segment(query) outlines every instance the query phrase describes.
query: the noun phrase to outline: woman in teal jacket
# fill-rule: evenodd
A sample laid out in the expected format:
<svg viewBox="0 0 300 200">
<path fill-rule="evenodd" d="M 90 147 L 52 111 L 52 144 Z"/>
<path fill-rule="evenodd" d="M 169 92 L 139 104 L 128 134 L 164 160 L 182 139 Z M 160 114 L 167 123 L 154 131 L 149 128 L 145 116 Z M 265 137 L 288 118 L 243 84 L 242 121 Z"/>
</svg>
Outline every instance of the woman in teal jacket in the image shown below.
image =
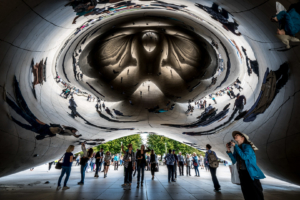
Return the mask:
<svg viewBox="0 0 300 200">
<path fill-rule="evenodd" d="M 264 199 L 262 186 L 259 180 L 265 178 L 264 174 L 259 168 L 256 163 L 256 156 L 254 150 L 258 150 L 254 145 L 249 139 L 247 135 L 238 131 L 234 131 L 232 134 L 233 137 L 238 144 L 231 142 L 230 147 L 227 143 L 227 153 L 231 159 L 233 164 L 237 163 L 237 167 L 239 175 L 241 186 L 242 192 L 245 200 L 262 200 Z M 232 145 L 234 148 L 234 153 L 232 153 L 230 149 Z"/>
<path fill-rule="evenodd" d="M 300 15 L 293 7 L 289 12 L 285 11 L 282 11 L 277 14 L 273 19 L 274 21 L 278 21 L 280 26 L 280 29 L 282 30 L 278 30 L 278 34 L 281 35 L 286 35 L 295 36 L 296 33 L 300 32 Z"/>
</svg>

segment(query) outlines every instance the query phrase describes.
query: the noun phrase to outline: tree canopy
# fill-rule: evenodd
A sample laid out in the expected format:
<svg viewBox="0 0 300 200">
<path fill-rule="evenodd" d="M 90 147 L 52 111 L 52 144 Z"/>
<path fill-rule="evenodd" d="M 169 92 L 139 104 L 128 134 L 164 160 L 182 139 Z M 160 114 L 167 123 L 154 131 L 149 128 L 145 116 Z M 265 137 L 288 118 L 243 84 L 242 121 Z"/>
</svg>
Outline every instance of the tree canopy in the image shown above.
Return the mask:
<svg viewBox="0 0 300 200">
<path fill-rule="evenodd" d="M 191 154 L 194 152 L 198 155 L 202 154 L 203 156 L 204 154 L 204 152 L 198 150 L 192 147 L 174 140 L 167 138 L 166 137 L 153 134 L 149 134 L 147 140 L 147 145 L 149 149 L 153 149 L 157 155 L 162 155 L 167 152 L 168 152 L 169 149 L 175 149 L 177 154 L 179 153 L 177 152 L 182 152 L 183 155 L 190 154 Z"/>
<path fill-rule="evenodd" d="M 126 150 L 128 145 L 128 144 L 132 144 L 133 148 L 134 151 L 142 145 L 142 139 L 139 133 L 134 135 L 128 136 L 113 140 L 100 145 L 94 148 L 94 149 L 98 151 L 99 150 L 102 148 L 104 149 L 104 152 L 109 151 L 113 154 L 116 154 L 121 152 L 121 141 L 124 146 L 124 150 Z"/>
<path fill-rule="evenodd" d="M 198 155 L 202 154 L 204 156 L 204 152 L 198 150 L 192 147 L 174 140 L 167 138 L 166 137 L 153 134 L 149 134 L 147 138 L 147 145 L 148 149 L 153 149 L 157 155 L 163 155 L 170 149 L 175 149 L 178 155 L 179 151 L 184 155 L 188 154 L 192 154 L 194 152 Z M 128 136 L 113 140 L 100 145 L 95 147 L 93 147 L 94 151 L 99 151 L 102 147 L 104 150 L 104 152 L 109 151 L 112 153 L 110 154 L 116 154 L 121 152 L 121 141 L 124 146 L 124 150 L 126 150 L 128 145 L 128 144 L 132 144 L 134 152 L 137 148 L 138 150 L 142 144 L 142 139 L 139 133 L 134 135 Z M 78 153 L 82 154 L 82 151 Z"/>
</svg>

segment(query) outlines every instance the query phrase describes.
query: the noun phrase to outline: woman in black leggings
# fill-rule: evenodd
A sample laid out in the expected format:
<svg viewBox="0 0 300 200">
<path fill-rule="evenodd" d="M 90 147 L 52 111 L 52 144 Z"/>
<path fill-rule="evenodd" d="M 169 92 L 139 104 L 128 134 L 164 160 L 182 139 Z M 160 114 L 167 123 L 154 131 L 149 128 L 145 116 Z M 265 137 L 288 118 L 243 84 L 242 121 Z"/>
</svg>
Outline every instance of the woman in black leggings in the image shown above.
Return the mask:
<svg viewBox="0 0 300 200">
<path fill-rule="evenodd" d="M 153 149 L 152 148 L 150 158 L 151 168 L 152 180 L 154 179 L 155 169 L 158 165 L 157 158 L 156 154 L 155 154 Z"/>
</svg>

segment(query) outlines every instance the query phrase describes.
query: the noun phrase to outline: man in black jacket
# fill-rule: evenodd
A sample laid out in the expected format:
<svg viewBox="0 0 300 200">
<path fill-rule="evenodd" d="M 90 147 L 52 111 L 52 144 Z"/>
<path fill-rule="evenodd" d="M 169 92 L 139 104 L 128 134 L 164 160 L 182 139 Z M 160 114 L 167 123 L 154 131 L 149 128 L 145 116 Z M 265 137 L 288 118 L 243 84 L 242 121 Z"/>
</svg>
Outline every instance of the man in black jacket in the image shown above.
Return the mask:
<svg viewBox="0 0 300 200">
<path fill-rule="evenodd" d="M 95 177 L 99 177 L 98 172 L 102 170 L 101 169 L 103 158 L 103 148 L 101 148 L 100 151 L 97 152 L 95 156 L 96 160 L 96 169 L 94 178 Z"/>
</svg>

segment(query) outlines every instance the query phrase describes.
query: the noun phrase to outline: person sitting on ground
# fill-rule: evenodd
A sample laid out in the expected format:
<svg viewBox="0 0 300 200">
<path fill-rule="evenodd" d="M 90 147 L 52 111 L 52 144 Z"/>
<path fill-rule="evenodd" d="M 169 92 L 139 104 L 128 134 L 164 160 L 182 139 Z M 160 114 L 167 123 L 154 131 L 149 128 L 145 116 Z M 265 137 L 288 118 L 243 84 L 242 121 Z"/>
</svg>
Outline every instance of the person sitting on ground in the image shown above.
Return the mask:
<svg viewBox="0 0 300 200">
<path fill-rule="evenodd" d="M 294 9 L 296 8 L 291 7 L 288 11 L 281 5 L 280 11 L 278 10 L 279 13 L 275 16 L 271 18 L 271 21 L 280 23 L 279 24 L 279 29 L 277 29 L 277 36 L 286 46 L 288 50 L 290 47 L 289 43 L 290 41 L 295 42 L 300 42 L 299 38 L 294 37 L 296 33 L 300 32 L 300 14 Z M 281 3 L 276 2 L 279 4 Z"/>
<path fill-rule="evenodd" d="M 71 91 L 69 90 L 71 89 L 68 88 L 64 89 L 60 95 L 61 96 L 67 97 L 65 96 Z"/>
</svg>

